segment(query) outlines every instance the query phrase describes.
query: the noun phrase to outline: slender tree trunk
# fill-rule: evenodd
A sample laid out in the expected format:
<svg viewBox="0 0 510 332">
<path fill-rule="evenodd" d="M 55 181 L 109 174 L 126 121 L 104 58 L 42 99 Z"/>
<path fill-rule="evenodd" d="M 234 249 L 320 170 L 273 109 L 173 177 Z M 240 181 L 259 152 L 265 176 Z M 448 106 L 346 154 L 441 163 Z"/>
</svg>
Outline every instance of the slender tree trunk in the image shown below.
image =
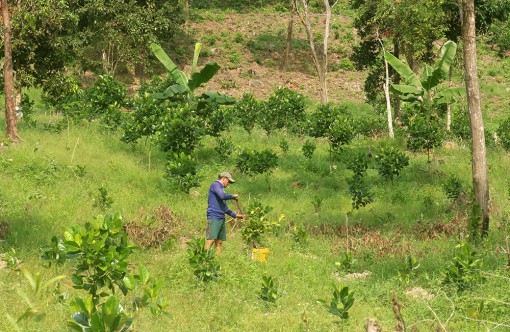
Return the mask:
<svg viewBox="0 0 510 332">
<path fill-rule="evenodd" d="M 446 129 L 449 133 L 451 130 L 451 120 L 452 122 L 451 115 L 451 106 L 449 102 L 447 105 L 447 120 Z M 448 86 L 451 87 L 452 85 L 453 67 L 454 66 L 450 66 L 449 73 L 449 79 Z"/>
<path fill-rule="evenodd" d="M 385 68 L 385 82 L 383 85 L 384 92 L 385 94 L 387 113 L 387 118 L 389 134 L 390 138 L 394 138 L 393 124 L 392 113 L 391 104 L 391 100 L 389 90 L 389 81 L 390 83 L 389 74 L 389 67 L 387 62 L 385 58 L 384 60 Z M 379 34 L 377 31 L 377 38 L 382 48 L 383 54 L 385 53 L 385 48 L 383 43 L 379 36 Z"/>
<path fill-rule="evenodd" d="M 475 198 L 476 203 L 481 211 L 481 235 L 485 237 L 488 233 L 489 223 L 489 192 L 484 127 L 481 109 L 480 91 L 479 89 L 476 50 L 475 16 L 474 5 L 474 0 L 462 0 L 462 7 L 463 16 L 462 23 L 462 32 L 464 51 L 465 81 L 466 85 L 472 144 L 472 173 Z"/>
<path fill-rule="evenodd" d="M 14 94 L 14 83 L 13 70 L 12 55 L 11 32 L 11 28 L 8 3 L 8 0 L 2 0 L 1 7 L 2 5 L 2 12 L 4 27 L 4 48 L 5 52 L 4 55 L 5 59 L 4 64 L 4 82 L 5 104 L 6 134 L 11 142 L 15 143 L 20 139 L 17 128 Z"/>
<path fill-rule="evenodd" d="M 292 40 L 293 22 L 295 10 L 295 2 L 291 0 L 291 4 L 290 14 L 289 18 L 287 35 L 286 46 L 284 57 L 283 67 L 283 71 L 287 71 L 288 66 L 289 56 L 291 45 Z"/>
<path fill-rule="evenodd" d="M 315 47 L 313 32 L 311 27 L 308 6 L 308 0 L 301 0 L 302 10 L 299 10 L 298 0 L 293 0 L 295 5 L 297 15 L 305 28 L 306 33 L 310 46 L 312 55 L 312 59 L 318 75 L 321 103 L 324 104 L 328 103 L 327 76 L 327 66 L 328 44 L 331 16 L 331 9 L 336 5 L 337 1 L 330 5 L 329 0 L 324 0 L 324 6 L 326 11 L 325 15 L 324 34 L 322 54 L 319 55 Z"/>
</svg>

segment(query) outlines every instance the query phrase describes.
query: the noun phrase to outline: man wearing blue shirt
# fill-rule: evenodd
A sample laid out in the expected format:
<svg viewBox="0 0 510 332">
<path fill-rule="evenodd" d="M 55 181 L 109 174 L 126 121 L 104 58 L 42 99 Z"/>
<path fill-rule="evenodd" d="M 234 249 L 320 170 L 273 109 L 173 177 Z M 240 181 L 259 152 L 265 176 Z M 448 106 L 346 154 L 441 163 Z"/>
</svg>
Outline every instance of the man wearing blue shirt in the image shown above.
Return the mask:
<svg viewBox="0 0 510 332">
<path fill-rule="evenodd" d="M 230 173 L 226 172 L 222 172 L 219 176 L 218 180 L 212 183 L 209 189 L 208 196 L 208 202 L 207 215 L 208 225 L 206 233 L 206 243 L 205 248 L 210 249 L 214 243 L 216 247 L 216 252 L 221 254 L 222 246 L 222 242 L 226 240 L 225 214 L 227 214 L 233 218 L 243 219 L 246 217 L 242 214 L 237 214 L 229 209 L 226 203 L 226 200 L 236 199 L 240 198 L 238 194 L 225 194 L 224 189 L 231 183 L 235 182 Z"/>
</svg>

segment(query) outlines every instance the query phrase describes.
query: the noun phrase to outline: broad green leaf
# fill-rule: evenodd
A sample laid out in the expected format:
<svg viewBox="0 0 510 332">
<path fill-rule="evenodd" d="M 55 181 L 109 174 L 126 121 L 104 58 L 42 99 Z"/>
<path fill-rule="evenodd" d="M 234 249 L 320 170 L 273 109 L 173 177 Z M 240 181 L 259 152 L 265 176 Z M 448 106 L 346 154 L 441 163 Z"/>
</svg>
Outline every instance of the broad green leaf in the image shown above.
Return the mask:
<svg viewBox="0 0 510 332">
<path fill-rule="evenodd" d="M 67 231 L 64 232 L 64 237 L 66 241 L 74 241 L 74 236 L 71 232 Z"/>
<path fill-rule="evenodd" d="M 435 102 L 439 104 L 447 104 L 451 103 L 455 100 L 460 98 L 466 95 L 466 88 L 464 87 L 452 87 L 450 88 L 445 88 L 440 90 L 435 96 Z"/>
<path fill-rule="evenodd" d="M 75 323 L 81 326 L 88 327 L 89 327 L 89 322 L 87 317 L 84 313 L 80 312 L 76 312 L 71 315 L 71 317 Z"/>
<path fill-rule="evenodd" d="M 102 332 L 105 331 L 104 326 L 99 315 L 99 312 L 97 311 L 95 312 L 94 312 L 90 318 L 90 331 L 98 332 Z"/>
<path fill-rule="evenodd" d="M 118 299 L 114 296 L 110 296 L 107 300 L 103 305 L 102 309 L 103 317 L 104 321 L 107 326 L 112 326 L 116 323 L 117 314 L 120 312 L 119 307 Z"/>
<path fill-rule="evenodd" d="M 156 44 L 152 43 L 150 46 L 153 52 L 158 59 L 165 67 L 169 72 L 170 74 L 178 84 L 185 86 L 189 85 L 188 84 L 186 76 L 180 71 L 172 60 L 168 56 L 160 46 Z"/>
<path fill-rule="evenodd" d="M 194 72 L 191 76 L 191 78 L 188 85 L 190 90 L 193 91 L 198 88 L 202 85 L 206 83 L 219 71 L 220 67 L 216 62 L 208 62 L 198 73 Z"/>
<path fill-rule="evenodd" d="M 223 104 L 225 105 L 232 104 L 236 101 L 233 98 L 223 94 L 217 92 L 207 91 L 208 92 L 204 92 L 201 96 L 206 102 L 214 102 L 218 104 Z"/>
<path fill-rule="evenodd" d="M 197 43 L 195 44 L 194 55 L 192 64 L 191 75 L 192 75 L 195 73 L 197 65 L 200 52 L 202 45 L 201 43 Z M 192 88 L 191 90 L 193 90 Z"/>
<path fill-rule="evenodd" d="M 421 86 L 421 82 L 411 68 L 405 64 L 389 52 L 385 52 L 384 56 L 386 60 L 399 74 L 404 80 L 408 84 L 414 86 Z"/>
<path fill-rule="evenodd" d="M 447 41 L 441 49 L 441 55 L 440 59 L 434 66 L 432 74 L 428 77 L 427 81 L 424 85 L 428 91 L 440 84 L 447 76 L 449 72 L 450 67 L 454 60 L 457 48 L 457 44 L 452 41 Z"/>
<path fill-rule="evenodd" d="M 135 279 L 133 275 L 126 275 L 123 279 L 123 283 L 125 287 L 129 290 L 133 290 L 135 286 Z"/>
<path fill-rule="evenodd" d="M 391 91 L 400 95 L 408 95 L 410 94 L 416 96 L 422 96 L 424 91 L 421 87 L 422 86 L 417 86 L 417 87 L 409 85 L 402 85 L 392 84 L 390 87 Z"/>
<path fill-rule="evenodd" d="M 147 268 L 143 265 L 139 265 L 138 270 L 140 279 L 143 285 L 147 284 L 148 281 L 150 277 L 150 274 Z"/>
<path fill-rule="evenodd" d="M 433 70 L 433 68 L 427 64 L 426 63 L 421 79 L 422 85 L 425 85 L 427 82 L 429 78 L 432 74 Z M 429 90 L 427 87 L 423 87 L 428 91 Z"/>
</svg>

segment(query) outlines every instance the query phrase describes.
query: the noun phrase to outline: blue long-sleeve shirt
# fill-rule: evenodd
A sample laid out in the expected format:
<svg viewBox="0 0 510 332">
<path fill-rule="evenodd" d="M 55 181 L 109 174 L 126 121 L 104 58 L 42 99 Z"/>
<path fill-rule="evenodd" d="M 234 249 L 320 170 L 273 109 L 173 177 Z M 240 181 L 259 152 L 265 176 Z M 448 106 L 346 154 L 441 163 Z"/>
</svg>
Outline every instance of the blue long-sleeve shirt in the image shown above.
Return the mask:
<svg viewBox="0 0 510 332">
<path fill-rule="evenodd" d="M 223 184 L 219 180 L 212 183 L 209 189 L 208 197 L 207 219 L 214 219 L 225 220 L 225 214 L 227 214 L 233 218 L 236 218 L 236 213 L 230 210 L 227 205 L 226 200 L 234 199 L 233 195 L 225 193 Z"/>
</svg>

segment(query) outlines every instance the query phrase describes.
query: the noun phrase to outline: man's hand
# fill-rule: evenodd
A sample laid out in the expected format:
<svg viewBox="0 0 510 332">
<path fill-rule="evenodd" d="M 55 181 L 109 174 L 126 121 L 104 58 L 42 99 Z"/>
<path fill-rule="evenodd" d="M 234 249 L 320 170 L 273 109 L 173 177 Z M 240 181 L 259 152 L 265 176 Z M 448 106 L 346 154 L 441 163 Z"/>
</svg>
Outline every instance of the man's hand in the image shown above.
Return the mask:
<svg viewBox="0 0 510 332">
<path fill-rule="evenodd" d="M 239 198 L 239 194 L 233 194 L 232 197 L 233 195 L 233 199 L 238 200 Z"/>
<path fill-rule="evenodd" d="M 236 217 L 238 219 L 246 219 L 246 216 L 243 214 L 237 214 Z"/>
</svg>

